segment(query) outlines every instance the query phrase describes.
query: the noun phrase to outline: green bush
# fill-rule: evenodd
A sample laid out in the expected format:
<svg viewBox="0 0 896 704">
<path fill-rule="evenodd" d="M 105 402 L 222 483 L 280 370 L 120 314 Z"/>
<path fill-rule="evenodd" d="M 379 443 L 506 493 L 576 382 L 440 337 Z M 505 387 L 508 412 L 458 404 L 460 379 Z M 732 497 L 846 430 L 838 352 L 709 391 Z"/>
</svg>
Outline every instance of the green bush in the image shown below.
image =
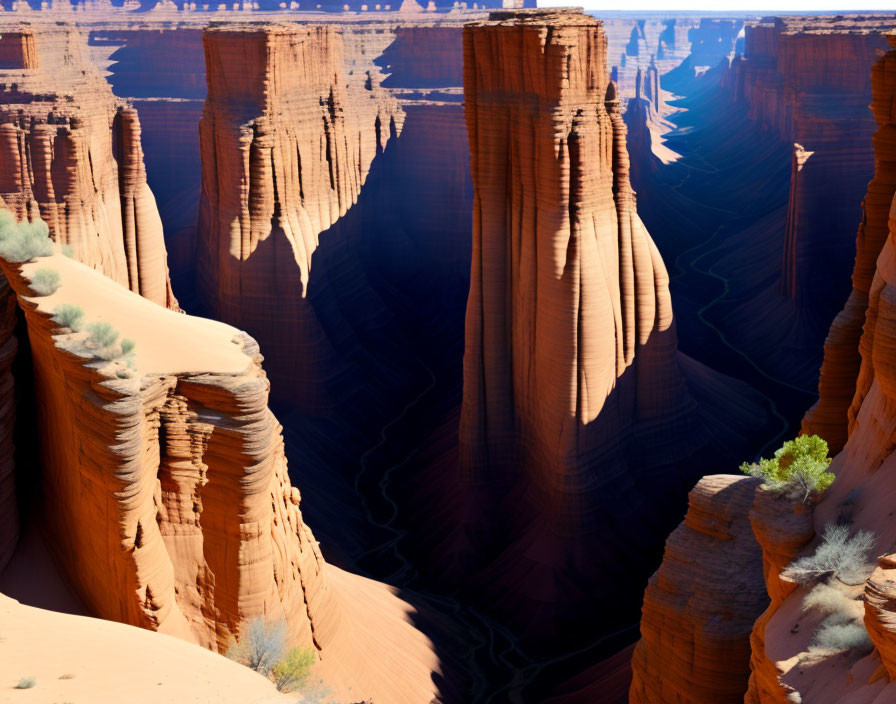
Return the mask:
<svg viewBox="0 0 896 704">
<path fill-rule="evenodd" d="M 285 657 L 273 667 L 272 673 L 277 689 L 283 692 L 291 692 L 304 687 L 307 683 L 313 666 L 316 661 L 316 656 L 313 650 L 306 648 L 292 648 Z"/>
<path fill-rule="evenodd" d="M 746 474 L 761 478 L 768 489 L 781 494 L 790 500 L 806 502 L 814 494 L 824 492 L 834 482 L 835 475 L 827 470 L 832 460 L 828 456 L 828 444 L 817 435 L 802 435 L 784 443 L 771 459 L 761 458 L 758 463 L 743 463 L 739 469 Z"/>
<path fill-rule="evenodd" d="M 96 350 L 104 350 L 114 344 L 117 339 L 119 334 L 111 324 L 106 322 L 96 322 L 88 324 L 87 328 L 89 335 L 87 339 L 88 346 Z"/>
<path fill-rule="evenodd" d="M 72 304 L 61 304 L 55 308 L 51 319 L 59 325 L 70 329 L 74 332 L 78 332 L 82 328 L 83 324 L 84 310 L 79 306 Z"/>
<path fill-rule="evenodd" d="M 74 250 L 71 244 L 64 244 L 60 249 L 61 253 L 65 256 L 69 258 L 74 258 Z"/>
<path fill-rule="evenodd" d="M 39 220 L 32 223 L 25 221 L 18 223 L 9 211 L 0 211 L 0 257 L 12 263 L 24 263 L 37 257 L 53 255 L 54 245 L 49 236 L 49 230 L 47 224 Z"/>
<path fill-rule="evenodd" d="M 32 688 L 36 686 L 36 678 L 32 677 L 21 677 L 18 683 L 15 688 L 18 689 L 28 689 Z"/>
<path fill-rule="evenodd" d="M 41 296 L 49 296 L 56 292 L 61 284 L 59 272 L 51 269 L 41 269 L 35 272 L 31 279 L 30 284 L 31 289 Z"/>
<path fill-rule="evenodd" d="M 135 341 L 131 339 L 123 339 L 120 344 L 121 354 L 123 357 L 129 354 L 134 351 L 135 345 Z"/>
</svg>

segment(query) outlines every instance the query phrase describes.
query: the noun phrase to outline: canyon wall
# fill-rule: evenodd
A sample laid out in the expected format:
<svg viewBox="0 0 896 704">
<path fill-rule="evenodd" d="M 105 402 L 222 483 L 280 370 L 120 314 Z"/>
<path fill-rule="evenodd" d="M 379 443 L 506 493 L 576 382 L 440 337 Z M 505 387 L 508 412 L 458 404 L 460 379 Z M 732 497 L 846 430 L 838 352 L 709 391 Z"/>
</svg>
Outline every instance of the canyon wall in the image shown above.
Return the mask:
<svg viewBox="0 0 896 704">
<path fill-rule="evenodd" d="M 255 27 L 226 26 L 207 30 L 205 36 L 208 94 L 200 126 L 202 177 L 198 246 L 199 285 L 204 306 L 217 317 L 245 328 L 264 343 L 271 375 L 292 385 L 278 391 L 303 408 L 319 409 L 329 404 L 324 386 L 341 372 L 339 351 L 328 338 L 309 300 L 312 257 L 321 258 L 321 240 L 337 247 L 341 234 L 334 227 L 356 202 L 373 160 L 397 129 L 393 116 L 394 105 L 385 94 L 366 87 L 363 75 L 347 81 L 343 71 L 342 37 L 328 26 L 266 25 Z M 363 273 L 357 272 L 356 286 L 363 285 Z M 325 278 L 329 271 L 320 264 L 319 271 Z"/>
<path fill-rule="evenodd" d="M 896 131 L 891 107 L 886 98 L 892 90 L 892 63 L 882 61 L 876 63 L 871 71 L 872 87 L 871 111 L 877 127 L 871 141 L 874 152 L 874 174 L 862 203 L 862 216 L 858 232 L 855 263 L 852 278 L 852 291 L 842 311 L 837 315 L 828 333 L 819 383 L 819 400 L 803 419 L 803 432 L 824 436 L 833 449 L 841 449 L 855 420 L 855 409 L 851 409 L 861 362 L 860 342 L 878 255 L 888 235 L 888 214 L 896 187 Z"/>
<path fill-rule="evenodd" d="M 637 214 L 634 194 L 629 184 L 625 132 L 616 94 L 605 67 L 606 41 L 600 22 L 578 12 L 508 12 L 494 12 L 491 21 L 465 27 L 465 104 L 474 188 L 473 255 L 467 311 L 463 401 L 460 422 L 460 519 L 454 546 L 480 598 L 543 648 L 563 633 L 606 633 L 633 619 L 630 601 L 616 586 L 646 578 L 662 529 L 682 507 L 670 497 L 683 498 L 694 479 L 691 462 L 698 455 L 711 464 L 727 451 L 740 452 L 741 438 L 711 420 L 717 403 L 756 409 L 757 399 L 678 354 L 665 265 Z M 598 605 L 614 602 L 613 615 Z"/>
<path fill-rule="evenodd" d="M 280 425 L 267 406 L 269 386 L 255 341 L 225 324 L 170 312 L 118 286 L 99 273 L 58 253 L 24 265 L 0 263 L 25 314 L 33 364 L 40 454 L 42 527 L 59 566 L 92 615 L 181 637 L 222 652 L 251 618 L 286 622 L 289 642 L 316 650 L 320 673 L 338 696 L 424 704 L 438 694 L 433 681 L 437 663 L 428 640 L 408 623 L 413 611 L 380 585 L 327 566 L 299 510 L 300 494 L 289 482 Z M 99 357 L 84 333 L 60 326 L 50 315 L 62 303 L 82 307 L 87 321 L 105 321 L 132 341 L 133 352 Z M 38 270 L 49 268 L 59 273 L 61 286 L 50 295 L 35 297 L 30 282 Z M 403 657 L 395 670 L 394 646 L 400 642 Z"/>
<path fill-rule="evenodd" d="M 761 550 L 752 533 L 749 514 L 759 482 L 756 478 L 714 475 L 702 478 L 690 494 L 689 507 L 684 521 L 669 537 L 661 567 L 651 578 L 645 593 L 641 626 L 641 638 L 634 651 L 632 660 L 633 678 L 629 700 L 631 704 L 670 702 L 718 704 L 742 702 L 748 676 L 750 656 L 749 636 L 754 622 L 768 604 L 762 568 Z"/>
<path fill-rule="evenodd" d="M 171 289 L 161 222 L 152 192 L 147 185 L 139 121 L 135 109 L 114 97 L 100 72 L 82 54 L 82 40 L 76 29 L 64 26 L 43 26 L 2 35 L 5 53 L 21 49 L 21 68 L 0 69 L 0 195 L 17 217 L 43 218 L 56 242 L 72 246 L 73 256 L 160 305 L 178 307 Z"/>
<path fill-rule="evenodd" d="M 876 175 L 870 186 L 858 238 L 853 297 L 832 328 L 825 359 L 827 381 L 820 385 L 821 407 L 837 408 L 846 386 L 852 384 L 854 392 L 849 410 L 845 444 L 830 466 L 837 479 L 817 502 L 793 505 L 768 490 L 757 490 L 749 512 L 753 535 L 762 552 L 762 569 L 770 605 L 755 622 L 750 639 L 750 676 L 743 701 L 753 704 L 785 704 L 796 702 L 861 704 L 888 701 L 896 696 L 893 663 L 893 633 L 892 547 L 896 538 L 896 522 L 892 521 L 891 498 L 896 459 L 890 431 L 894 424 L 892 339 L 894 322 L 891 281 L 896 275 L 896 206 L 889 174 L 896 159 L 896 142 L 892 138 L 896 123 L 896 34 L 888 35 L 892 50 L 877 61 L 872 72 L 873 92 L 872 112 L 879 127 L 874 140 Z M 867 556 L 874 560 L 858 578 L 839 573 L 825 580 L 826 589 L 840 593 L 838 599 L 864 616 L 854 623 L 867 632 L 868 642 L 823 646 L 816 640 L 826 612 L 808 598 L 813 585 L 798 583 L 785 569 L 796 557 L 814 552 L 826 527 L 834 524 L 845 525 L 852 534 L 863 529 L 874 538 Z M 637 658 L 635 678 L 676 686 L 660 651 L 655 649 L 652 657 Z M 701 601 L 708 600 L 707 614 L 728 614 L 731 598 L 700 587 L 696 578 L 689 585 Z M 642 655 L 661 643 L 649 623 L 656 608 L 645 598 Z M 678 632 L 692 623 L 688 611 L 668 612 L 667 631 Z M 745 561 L 720 555 L 716 570 L 743 569 Z M 654 578 L 660 580 L 679 563 L 674 553 L 667 552 L 668 560 Z M 854 351 L 846 353 L 852 330 L 861 326 L 865 322 Z M 697 657 L 686 661 L 692 672 L 704 672 Z M 851 372 L 850 357 L 857 354 L 860 359 L 858 373 Z M 882 212 L 887 212 L 887 235 L 880 231 Z M 808 428 L 813 430 L 818 411 L 809 415 Z M 717 622 L 718 617 L 704 619 L 706 629 Z M 890 204 L 886 211 L 880 206 L 889 197 Z M 868 283 L 871 262 L 875 269 Z M 634 688 L 632 701 L 640 701 Z M 836 424 L 847 424 L 838 415 Z M 709 701 L 697 698 L 682 701 Z"/>
</svg>

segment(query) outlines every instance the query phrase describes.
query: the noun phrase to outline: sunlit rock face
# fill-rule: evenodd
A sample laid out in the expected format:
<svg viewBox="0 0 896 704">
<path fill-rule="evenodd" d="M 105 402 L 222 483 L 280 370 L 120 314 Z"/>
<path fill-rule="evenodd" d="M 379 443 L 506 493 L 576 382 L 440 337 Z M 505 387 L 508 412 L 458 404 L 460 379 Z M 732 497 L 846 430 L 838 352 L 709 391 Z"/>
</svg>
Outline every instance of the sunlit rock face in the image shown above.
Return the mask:
<svg viewBox="0 0 896 704">
<path fill-rule="evenodd" d="M 162 226 L 153 194 L 147 185 L 139 119 L 133 107 L 115 97 L 102 75 L 83 54 L 81 35 L 74 27 L 41 25 L 0 36 L 0 82 L 5 87 L 0 94 L 0 197 L 19 218 L 44 219 L 55 241 L 72 246 L 73 256 L 160 305 L 177 308 L 169 280 Z"/>
<path fill-rule="evenodd" d="M 665 265 L 638 216 L 628 174 L 625 128 L 605 65 L 606 40 L 600 22 L 579 12 L 494 12 L 491 20 L 465 27 L 465 104 L 474 186 L 472 269 L 467 311 L 463 403 L 460 422 L 460 488 L 454 488 L 461 519 L 448 552 L 473 573 L 479 595 L 528 636 L 542 636 L 541 648 L 575 622 L 603 632 L 631 618 L 635 601 L 620 584 L 645 577 L 665 529 L 694 480 L 691 464 L 698 455 L 717 462 L 726 434 L 735 448 L 739 440 L 710 418 L 717 403 L 754 409 L 755 398 L 742 398 L 738 384 L 724 383 L 678 353 Z M 596 613 L 595 600 L 618 599 L 616 614 Z"/>
</svg>

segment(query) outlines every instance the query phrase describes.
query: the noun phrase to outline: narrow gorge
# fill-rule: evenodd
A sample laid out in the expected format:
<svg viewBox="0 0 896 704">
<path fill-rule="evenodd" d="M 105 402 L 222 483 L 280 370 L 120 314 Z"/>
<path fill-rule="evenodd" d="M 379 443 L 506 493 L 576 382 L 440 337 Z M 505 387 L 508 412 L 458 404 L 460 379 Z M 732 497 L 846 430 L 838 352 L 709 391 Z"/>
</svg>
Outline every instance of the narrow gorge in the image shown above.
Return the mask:
<svg viewBox="0 0 896 704">
<path fill-rule="evenodd" d="M 529 0 L 379 4 L 77 0 L 61 4 L 16 0 L 0 3 L 0 695 L 43 701 L 315 701 L 333 704 L 667 704 L 882 702 L 892 697 L 892 511 L 889 278 L 896 225 L 896 13 L 786 14 L 609 11 L 532 7 Z M 824 473 L 800 495 L 789 483 L 808 449 Z M 835 547 L 852 556 L 849 566 L 817 567 Z"/>
</svg>

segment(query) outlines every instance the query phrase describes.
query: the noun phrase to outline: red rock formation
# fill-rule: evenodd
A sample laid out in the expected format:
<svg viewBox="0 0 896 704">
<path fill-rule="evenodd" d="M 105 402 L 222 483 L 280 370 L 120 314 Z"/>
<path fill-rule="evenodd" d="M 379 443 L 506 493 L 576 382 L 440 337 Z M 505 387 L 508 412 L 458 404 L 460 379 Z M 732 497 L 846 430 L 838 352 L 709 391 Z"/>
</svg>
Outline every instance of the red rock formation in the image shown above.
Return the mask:
<svg viewBox="0 0 896 704">
<path fill-rule="evenodd" d="M 0 263 L 25 313 L 32 353 L 40 441 L 42 512 L 47 539 L 64 574 L 93 615 L 178 636 L 222 652 L 249 619 L 284 620 L 290 642 L 318 650 L 320 673 L 341 697 L 370 697 L 376 700 L 427 704 L 436 693 L 433 677 L 436 662 L 427 640 L 406 621 L 411 610 L 380 585 L 327 567 L 299 509 L 299 491 L 290 485 L 279 424 L 267 406 L 269 386 L 255 341 L 227 325 L 170 312 L 124 289 L 72 259 L 57 254 L 23 266 Z M 81 306 L 88 321 L 106 321 L 135 343 L 133 357 L 104 361 L 85 352 L 84 333 L 59 327 L 49 316 L 61 302 Z M 58 271 L 62 286 L 50 296 L 30 298 L 29 278 L 42 267 Z M 395 643 L 401 643 L 400 678 L 392 668 Z"/>
<path fill-rule="evenodd" d="M 10 370 L 18 348 L 14 331 L 17 323 L 15 297 L 5 278 L 0 277 L 0 573 L 11 558 L 17 544 L 19 535 L 19 525 L 18 498 L 16 493 L 13 436 L 15 424 L 15 409 L 14 380 Z"/>
<path fill-rule="evenodd" d="M 101 74 L 82 58 L 79 34 L 71 28 L 42 27 L 34 37 L 42 68 L 6 69 L 0 75 L 3 86 L 0 104 L 0 195 L 18 217 L 43 218 L 57 242 L 72 245 L 74 256 L 158 304 L 177 308 L 169 282 L 161 221 L 146 179 L 136 111 L 114 98 Z M 23 64 L 33 65 L 33 46 L 23 56 Z"/>
<path fill-rule="evenodd" d="M 723 475 L 702 478 L 690 494 L 689 509 L 684 521 L 668 539 L 662 566 L 652 577 L 645 593 L 640 639 L 632 658 L 633 680 L 629 700 L 631 704 L 665 702 L 718 704 L 743 701 L 749 675 L 750 650 L 748 637 L 754 622 L 768 604 L 762 570 L 761 550 L 753 535 L 748 517 L 759 482 L 752 478 Z"/>
<path fill-rule="evenodd" d="M 28 28 L 20 28 L 12 31 L 4 31 L 0 37 L 0 69 L 37 69 L 39 65 L 34 32 Z"/>
<path fill-rule="evenodd" d="M 852 277 L 853 289 L 844 308 L 832 323 L 825 345 L 825 352 L 819 384 L 819 400 L 803 419 L 803 432 L 818 434 L 825 438 L 833 449 L 841 449 L 845 443 L 849 429 L 855 422 L 856 409 L 849 410 L 855 394 L 860 364 L 860 340 L 877 259 L 888 233 L 887 220 L 891 201 L 896 190 L 896 156 L 896 116 L 893 111 L 891 96 L 896 92 L 896 60 L 891 53 L 874 65 L 872 72 L 873 87 L 871 109 L 878 128 L 873 137 L 874 157 L 874 175 L 862 204 L 863 215 L 858 231 L 855 266 Z"/>
<path fill-rule="evenodd" d="M 650 568 L 633 555 L 654 550 L 670 494 L 684 497 L 688 460 L 702 446 L 714 444 L 719 429 L 699 414 L 718 403 L 717 388 L 704 369 L 678 356 L 665 267 L 638 215 L 629 181 L 624 124 L 604 64 L 606 42 L 599 21 L 578 12 L 493 13 L 494 20 L 465 27 L 465 102 L 474 186 L 473 259 L 467 314 L 460 448 L 463 500 L 461 529 L 474 544 L 474 564 L 482 570 L 474 582 L 501 613 L 530 634 L 553 634 L 539 643 L 542 648 L 575 620 L 580 630 L 595 615 L 595 602 L 625 598 L 613 585 L 617 569 L 628 570 L 628 581 Z M 600 630 L 629 617 L 627 607 L 616 601 L 617 615 L 600 610 Z M 714 389 L 698 412 L 689 390 Z"/>
<path fill-rule="evenodd" d="M 893 360 L 896 318 L 892 287 L 896 277 L 896 203 L 891 190 L 887 237 L 876 239 L 880 248 L 864 308 L 864 328 L 857 346 L 861 360 L 850 410 L 847 441 L 830 466 L 837 478 L 815 507 L 792 506 L 764 491 L 757 492 L 750 516 L 753 532 L 762 547 L 766 589 L 772 604 L 755 623 L 751 639 L 751 677 L 745 701 L 749 704 L 786 704 L 793 702 L 868 704 L 891 701 L 896 695 L 896 661 L 892 547 L 896 538 L 892 507 L 893 485 L 892 472 L 896 470 L 896 447 L 892 439 L 896 416 L 896 385 L 893 381 Z M 876 540 L 871 556 L 883 554 L 864 584 L 852 585 L 835 579 L 830 582 L 848 598 L 864 602 L 864 622 L 872 645 L 832 651 L 811 646 L 820 618 L 819 614 L 803 607 L 808 588 L 798 585 L 781 572 L 798 554 L 811 552 L 826 525 L 844 521 L 852 531 L 870 531 Z M 873 72 L 874 113 L 880 127 L 875 142 L 877 176 L 870 194 L 878 195 L 886 186 L 891 165 L 896 162 L 896 140 L 879 138 L 896 126 L 896 34 L 888 37 L 893 50 L 878 60 Z M 854 282 L 868 280 L 868 263 L 876 260 L 871 250 L 876 230 L 860 239 Z M 825 361 L 835 364 L 845 358 L 836 346 L 845 347 L 847 336 L 835 324 L 828 349 L 838 353 Z M 880 205 L 868 196 L 863 226 L 872 222 L 868 217 Z M 861 315 L 855 306 L 840 317 Z M 845 386 L 847 373 L 840 376 Z M 879 224 L 879 209 L 874 224 Z"/>
<path fill-rule="evenodd" d="M 228 26 L 208 29 L 205 36 L 208 94 L 200 129 L 202 176 L 198 254 L 201 289 L 206 306 L 220 318 L 248 329 L 264 343 L 272 376 L 292 383 L 279 391 L 299 405 L 319 410 L 330 404 L 323 387 L 340 373 L 337 355 L 308 300 L 311 265 L 323 233 L 337 223 L 355 203 L 375 155 L 383 149 L 394 127 L 388 98 L 365 86 L 364 78 L 356 75 L 348 84 L 343 74 L 342 37 L 329 27 L 267 24 L 258 26 Z"/>
</svg>

